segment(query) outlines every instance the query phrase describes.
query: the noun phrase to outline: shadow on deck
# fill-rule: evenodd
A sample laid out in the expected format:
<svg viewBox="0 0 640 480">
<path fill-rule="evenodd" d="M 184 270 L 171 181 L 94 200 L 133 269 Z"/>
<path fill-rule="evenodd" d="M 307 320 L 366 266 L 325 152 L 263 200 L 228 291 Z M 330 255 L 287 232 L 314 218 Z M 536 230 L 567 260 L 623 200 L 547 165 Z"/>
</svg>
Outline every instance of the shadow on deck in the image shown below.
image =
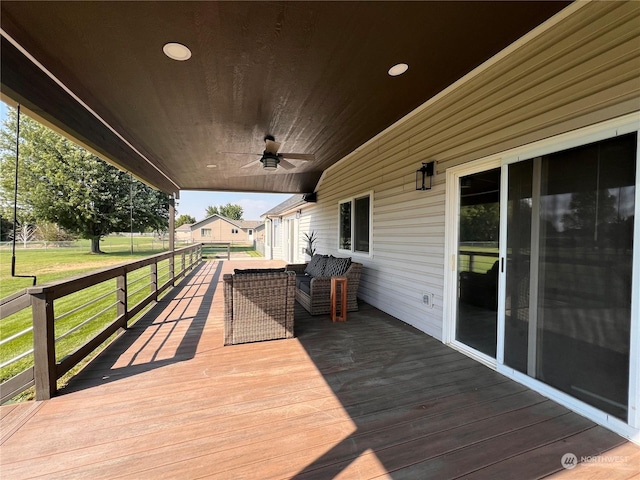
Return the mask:
<svg viewBox="0 0 640 480">
<path fill-rule="evenodd" d="M 218 284 L 221 280 L 222 263 L 201 263 L 190 275 L 186 284 L 172 290 L 155 304 L 142 318 L 128 329 L 127 334 L 123 335 L 109 347 L 109 355 L 102 355 L 93 362 L 89 371 L 103 373 L 93 377 L 88 372 L 73 379 L 59 394 L 63 394 L 85 389 L 133 376 L 177 362 L 186 361 L 193 358 L 202 335 Z"/>
<path fill-rule="evenodd" d="M 233 261 L 204 263 L 173 295 L 164 298 L 151 312 L 79 374 L 59 396 L 49 401 L 2 408 L 3 422 L 15 422 L 9 434 L 4 433 L 0 467 L 3 478 L 229 478 L 282 479 L 433 478 L 538 478 L 555 473 L 568 478 L 631 478 L 640 470 L 640 449 L 631 443 L 483 366 L 413 328 L 366 304 L 345 323 L 331 323 L 328 316 L 310 317 L 301 307 L 296 309 L 296 339 L 222 347 L 222 274 L 247 265 Z M 606 453 L 608 459 L 564 470 L 560 461 L 565 454 L 591 458 Z M 278 262 L 261 262 L 261 266 L 282 265 Z"/>
</svg>

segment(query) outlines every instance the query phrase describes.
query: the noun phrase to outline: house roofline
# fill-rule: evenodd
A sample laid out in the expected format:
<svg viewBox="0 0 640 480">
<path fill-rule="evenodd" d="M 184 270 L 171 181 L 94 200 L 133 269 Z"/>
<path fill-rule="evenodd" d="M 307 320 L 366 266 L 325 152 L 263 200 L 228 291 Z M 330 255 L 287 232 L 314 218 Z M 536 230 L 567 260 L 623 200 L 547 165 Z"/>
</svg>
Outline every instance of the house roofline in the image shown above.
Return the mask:
<svg viewBox="0 0 640 480">
<path fill-rule="evenodd" d="M 214 214 L 198 222 L 191 224 L 191 229 L 198 228 L 198 225 L 211 219 L 214 217 L 218 217 L 219 219 L 224 220 L 238 228 L 245 230 L 246 229 L 255 229 L 261 222 L 260 220 L 235 220 L 219 214 Z M 254 226 L 243 226 L 241 222 L 256 222 L 258 225 Z"/>
<path fill-rule="evenodd" d="M 261 218 L 273 218 L 282 216 L 306 206 L 308 202 L 303 199 L 303 194 L 297 194 L 292 196 L 261 215 Z"/>
</svg>

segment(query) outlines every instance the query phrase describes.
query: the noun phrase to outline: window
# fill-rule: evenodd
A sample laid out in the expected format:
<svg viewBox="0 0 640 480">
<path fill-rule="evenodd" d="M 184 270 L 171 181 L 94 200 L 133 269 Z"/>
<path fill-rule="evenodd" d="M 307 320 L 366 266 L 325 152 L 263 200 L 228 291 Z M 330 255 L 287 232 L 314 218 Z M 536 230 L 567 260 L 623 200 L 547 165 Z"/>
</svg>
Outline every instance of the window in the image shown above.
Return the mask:
<svg viewBox="0 0 640 480">
<path fill-rule="evenodd" d="M 368 194 L 340 202 L 339 207 L 339 249 L 351 252 L 371 253 L 371 194 Z"/>
<path fill-rule="evenodd" d="M 278 218 L 274 218 L 273 221 L 273 247 L 279 247 L 280 245 L 279 232 L 280 221 Z"/>
<path fill-rule="evenodd" d="M 212 230 L 209 228 L 202 228 L 201 231 L 201 237 L 211 237 L 212 235 Z"/>
<path fill-rule="evenodd" d="M 232 229 L 231 233 L 233 234 L 237 234 L 238 233 L 238 229 Z"/>
<path fill-rule="evenodd" d="M 267 246 L 271 246 L 272 244 L 272 231 L 271 227 L 272 223 L 270 219 L 265 222 L 265 232 L 266 242 L 265 242 Z"/>
<path fill-rule="evenodd" d="M 251 229 L 249 229 L 248 233 L 249 235 L 253 235 L 253 230 Z"/>
<path fill-rule="evenodd" d="M 340 249 L 351 250 L 351 206 L 352 204 L 350 200 L 349 202 L 341 203 L 340 206 L 340 223 L 339 246 Z"/>
</svg>

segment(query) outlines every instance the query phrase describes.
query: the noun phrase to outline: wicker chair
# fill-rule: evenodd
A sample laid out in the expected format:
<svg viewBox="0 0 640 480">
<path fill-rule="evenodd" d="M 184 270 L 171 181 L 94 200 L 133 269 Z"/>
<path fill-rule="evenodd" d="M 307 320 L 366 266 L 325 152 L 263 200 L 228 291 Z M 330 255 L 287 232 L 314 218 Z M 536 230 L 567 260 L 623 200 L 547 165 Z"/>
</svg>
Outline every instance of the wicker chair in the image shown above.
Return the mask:
<svg viewBox="0 0 640 480">
<path fill-rule="evenodd" d="M 295 297 L 299 304 L 312 315 L 329 314 L 331 309 L 330 301 L 331 277 L 325 276 L 311 278 L 309 285 L 309 293 L 307 293 L 300 288 L 295 287 Z M 342 276 L 347 277 L 347 311 L 351 312 L 359 310 L 357 296 L 362 269 L 362 263 L 353 262 Z M 286 270 L 295 272 L 297 275 L 303 277 L 305 272 L 306 264 L 290 264 L 286 266 Z"/>
<path fill-rule="evenodd" d="M 228 345 L 278 339 L 294 338 L 295 273 L 291 272 L 275 271 L 265 271 L 261 272 L 227 274 L 223 276 L 224 288 L 224 345 Z"/>
</svg>

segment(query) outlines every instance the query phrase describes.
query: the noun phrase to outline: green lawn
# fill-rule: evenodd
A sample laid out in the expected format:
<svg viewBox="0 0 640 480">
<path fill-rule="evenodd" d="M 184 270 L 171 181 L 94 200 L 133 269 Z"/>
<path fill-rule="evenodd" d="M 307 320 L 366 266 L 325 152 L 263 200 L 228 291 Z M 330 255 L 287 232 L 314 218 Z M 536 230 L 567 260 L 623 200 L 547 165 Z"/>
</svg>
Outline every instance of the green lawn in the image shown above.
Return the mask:
<svg viewBox="0 0 640 480">
<path fill-rule="evenodd" d="M 485 273 L 490 269 L 498 258 L 498 248 L 494 247 L 474 246 L 463 246 L 465 245 L 459 247 L 459 260 L 458 271 L 472 271 L 478 273 Z M 469 267 L 470 260 L 472 260 L 471 270 Z M 488 255 L 482 255 L 482 253 L 486 253 Z"/>
<path fill-rule="evenodd" d="M 82 241 L 73 247 L 38 249 L 16 249 L 16 273 L 22 275 L 37 275 L 38 285 L 146 257 L 163 252 L 161 242 L 147 237 L 134 238 L 134 253 L 130 254 L 130 239 L 122 237 L 108 237 L 101 244 L 104 255 L 90 255 L 88 241 Z M 116 306 L 115 280 L 111 280 L 55 301 L 54 307 L 57 320 L 55 325 L 56 337 L 61 337 L 56 344 L 56 356 L 59 361 L 95 335 L 116 318 Z M 32 285 L 32 279 L 11 278 L 10 274 L 11 262 L 11 250 L 3 247 L 0 251 L 0 298 Z M 150 293 L 149 278 L 150 267 L 145 267 L 128 276 L 130 308 Z M 0 340 L 5 339 L 29 328 L 32 324 L 31 309 L 26 309 L 2 320 L 0 327 Z M 33 348 L 32 331 L 4 344 L 0 350 L 0 364 Z M 0 381 L 4 381 L 34 364 L 31 354 L 18 361 L 0 369 Z M 158 265 L 158 284 L 164 284 L 168 278 L 168 259 Z M 180 265 L 178 257 L 175 264 Z"/>
<path fill-rule="evenodd" d="M 203 248 L 203 258 L 212 258 L 216 256 L 220 257 L 226 255 L 227 251 L 227 246 L 225 245 L 216 246 L 210 245 L 204 245 Z M 263 256 L 260 253 L 253 249 L 253 247 L 248 245 L 231 245 L 231 254 L 238 253 L 246 254 L 251 257 L 259 257 Z"/>
<path fill-rule="evenodd" d="M 101 241 L 101 249 L 106 253 L 102 255 L 95 255 L 90 253 L 90 242 L 86 240 L 80 240 L 74 243 L 72 247 L 29 248 L 23 249 L 19 243 L 16 249 L 16 275 L 36 275 L 37 283 L 41 284 L 118 264 L 127 262 L 142 258 L 165 251 L 161 242 L 150 237 L 134 237 L 134 254 L 130 253 L 130 238 L 126 237 L 115 236 L 106 238 Z M 32 285 L 32 278 L 11 278 L 11 259 L 12 253 L 10 247 L 2 247 L 0 251 L 0 299 Z"/>
<path fill-rule="evenodd" d="M 162 243 L 149 237 L 134 237 L 134 254 L 130 253 L 132 240 L 128 237 L 106 237 L 101 243 L 101 248 L 106 254 L 96 255 L 89 253 L 89 241 L 78 241 L 71 247 L 30 248 L 24 249 L 19 245 L 16 250 L 16 275 L 36 275 L 38 285 L 150 256 L 164 251 Z M 92 338 L 116 318 L 116 283 L 114 279 L 54 301 L 56 342 L 56 355 L 58 362 Z M 10 274 L 11 264 L 11 249 L 3 246 L 0 250 L 0 299 L 32 285 L 32 280 L 27 278 L 12 278 Z M 145 267 L 127 276 L 129 308 L 138 303 L 150 293 L 150 267 Z M 0 325 L 0 340 L 6 339 L 32 326 L 31 310 L 27 309 L 3 319 Z M 33 332 L 29 332 L 0 347 L 0 364 L 5 362 L 33 348 Z M 0 383 L 33 365 L 33 355 L 29 354 L 20 360 L 0 369 Z M 158 263 L 158 285 L 167 282 L 169 261 Z M 232 254 L 243 252 L 250 256 L 261 256 L 249 246 L 232 246 Z M 226 247 L 220 248 L 214 247 L 209 250 L 210 254 L 226 251 Z M 60 387 L 73 372 L 59 381 Z M 21 396 L 28 399 L 33 395 L 32 391 Z M 181 264 L 178 255 L 175 260 L 176 268 Z"/>
</svg>

